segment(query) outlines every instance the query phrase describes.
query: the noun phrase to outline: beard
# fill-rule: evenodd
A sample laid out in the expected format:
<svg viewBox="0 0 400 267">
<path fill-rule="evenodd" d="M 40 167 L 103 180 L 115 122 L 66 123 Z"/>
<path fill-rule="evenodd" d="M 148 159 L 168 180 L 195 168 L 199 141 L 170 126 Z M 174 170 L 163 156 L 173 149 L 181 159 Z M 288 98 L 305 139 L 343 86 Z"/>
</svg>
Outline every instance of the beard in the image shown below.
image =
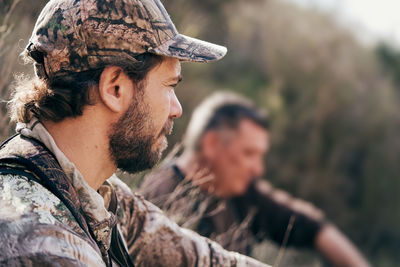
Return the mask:
<svg viewBox="0 0 400 267">
<path fill-rule="evenodd" d="M 172 119 L 168 120 L 158 134 L 151 116 L 151 108 L 144 104 L 143 96 L 136 96 L 126 112 L 117 122 L 111 126 L 111 131 L 109 137 L 109 141 L 110 153 L 118 168 L 129 173 L 133 173 L 145 170 L 153 167 L 160 159 L 163 151 L 167 146 L 165 139 L 161 144 L 157 144 L 158 140 L 166 135 L 171 133 L 173 125 Z"/>
</svg>

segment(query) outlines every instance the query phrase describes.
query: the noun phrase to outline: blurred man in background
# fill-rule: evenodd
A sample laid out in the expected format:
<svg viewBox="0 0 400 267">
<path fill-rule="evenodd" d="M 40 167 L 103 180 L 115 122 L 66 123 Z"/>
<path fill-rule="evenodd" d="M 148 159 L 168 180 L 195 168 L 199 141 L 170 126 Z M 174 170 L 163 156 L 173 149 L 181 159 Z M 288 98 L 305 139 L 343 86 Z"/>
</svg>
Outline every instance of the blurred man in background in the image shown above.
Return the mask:
<svg viewBox="0 0 400 267">
<path fill-rule="evenodd" d="M 310 203 L 293 198 L 283 191 L 274 189 L 266 180 L 256 179 L 264 173 L 264 157 L 269 148 L 268 119 L 266 115 L 246 99 L 232 93 L 218 92 L 208 98 L 195 109 L 184 138 L 183 151 L 179 156 L 165 160 L 161 167 L 146 176 L 139 191 L 149 200 L 167 212 L 168 216 L 181 225 L 196 230 L 201 234 L 212 238 L 228 249 L 249 254 L 254 243 L 268 237 L 282 246 L 291 245 L 298 247 L 314 248 L 334 266 L 369 266 L 367 262 L 352 243 L 334 226 L 325 220 L 324 214 Z"/>
</svg>

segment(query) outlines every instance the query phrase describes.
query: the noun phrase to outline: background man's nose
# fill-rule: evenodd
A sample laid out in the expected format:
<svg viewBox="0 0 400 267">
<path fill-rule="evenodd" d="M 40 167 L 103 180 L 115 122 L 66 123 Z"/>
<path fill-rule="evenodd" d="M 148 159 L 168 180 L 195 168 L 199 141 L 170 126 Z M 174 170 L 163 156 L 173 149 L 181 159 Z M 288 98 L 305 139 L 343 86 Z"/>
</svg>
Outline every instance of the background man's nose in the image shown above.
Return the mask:
<svg viewBox="0 0 400 267">
<path fill-rule="evenodd" d="M 259 160 L 255 160 L 253 166 L 253 175 L 256 176 L 261 176 L 264 172 L 264 163 L 262 159 L 257 159 Z"/>
</svg>

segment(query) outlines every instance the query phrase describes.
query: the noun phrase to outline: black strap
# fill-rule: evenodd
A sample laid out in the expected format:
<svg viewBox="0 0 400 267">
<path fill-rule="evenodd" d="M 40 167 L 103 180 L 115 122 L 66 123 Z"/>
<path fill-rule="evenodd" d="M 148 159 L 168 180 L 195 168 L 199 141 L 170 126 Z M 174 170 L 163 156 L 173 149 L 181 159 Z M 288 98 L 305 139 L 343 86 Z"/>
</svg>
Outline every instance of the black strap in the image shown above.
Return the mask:
<svg viewBox="0 0 400 267">
<path fill-rule="evenodd" d="M 15 133 L 15 134 L 11 136 L 7 139 L 1 143 L 0 148 L 1 149 L 10 141 L 15 138 L 15 137 L 19 135 L 19 133 Z"/>
<path fill-rule="evenodd" d="M 122 236 L 118 228 L 117 224 L 113 227 L 111 237 L 111 244 L 110 248 L 109 253 L 112 259 L 117 262 L 120 266 L 125 266 L 134 267 L 133 261 L 132 261 Z M 113 189 L 111 196 L 109 207 L 109 211 L 114 213 L 115 215 L 117 211 L 118 201 L 115 191 Z"/>
<path fill-rule="evenodd" d="M 27 180 L 34 181 L 40 184 L 40 182 L 38 178 L 33 175 L 22 170 L 18 169 L 4 168 L 0 165 L 0 174 L 6 175 L 8 174 L 16 176 L 24 176 L 29 179 Z"/>
<path fill-rule="evenodd" d="M 115 225 L 112 230 L 111 243 L 110 249 L 109 251 L 111 258 L 121 266 L 134 267 L 134 265 L 131 259 L 126 247 L 122 236 L 119 230 L 117 225 Z"/>
<path fill-rule="evenodd" d="M 184 180 L 186 176 L 179 167 L 175 164 L 173 164 L 172 167 L 175 173 L 178 177 L 180 180 L 180 181 Z M 174 177 L 176 177 L 175 175 Z"/>
</svg>

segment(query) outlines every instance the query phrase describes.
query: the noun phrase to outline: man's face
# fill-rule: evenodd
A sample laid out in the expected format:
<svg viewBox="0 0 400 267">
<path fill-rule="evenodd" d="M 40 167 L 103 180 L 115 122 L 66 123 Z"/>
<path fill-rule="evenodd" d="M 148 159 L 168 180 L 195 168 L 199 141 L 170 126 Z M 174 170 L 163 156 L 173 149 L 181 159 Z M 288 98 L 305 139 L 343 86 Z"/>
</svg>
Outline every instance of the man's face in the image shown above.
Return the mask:
<svg viewBox="0 0 400 267">
<path fill-rule="evenodd" d="M 238 129 L 234 131 L 231 135 L 226 138 L 218 138 L 215 157 L 211 164 L 213 172 L 215 175 L 215 188 L 222 196 L 227 197 L 236 196 L 245 193 L 251 181 L 255 178 L 263 174 L 264 170 L 264 166 L 263 159 L 268 149 L 268 134 L 266 130 L 248 119 L 243 119 L 240 123 Z"/>
<path fill-rule="evenodd" d="M 165 58 L 162 63 L 154 68 L 147 74 L 143 89 L 135 89 L 134 99 L 126 112 L 112 128 L 110 136 L 110 148 L 112 157 L 115 159 L 118 168 L 131 173 L 140 171 L 154 166 L 160 158 L 163 150 L 167 147 L 166 135 L 171 133 L 173 125 L 173 119 L 180 117 L 182 113 L 182 108 L 175 94 L 174 89 L 181 79 L 181 68 L 179 60 L 171 58 Z"/>
</svg>

